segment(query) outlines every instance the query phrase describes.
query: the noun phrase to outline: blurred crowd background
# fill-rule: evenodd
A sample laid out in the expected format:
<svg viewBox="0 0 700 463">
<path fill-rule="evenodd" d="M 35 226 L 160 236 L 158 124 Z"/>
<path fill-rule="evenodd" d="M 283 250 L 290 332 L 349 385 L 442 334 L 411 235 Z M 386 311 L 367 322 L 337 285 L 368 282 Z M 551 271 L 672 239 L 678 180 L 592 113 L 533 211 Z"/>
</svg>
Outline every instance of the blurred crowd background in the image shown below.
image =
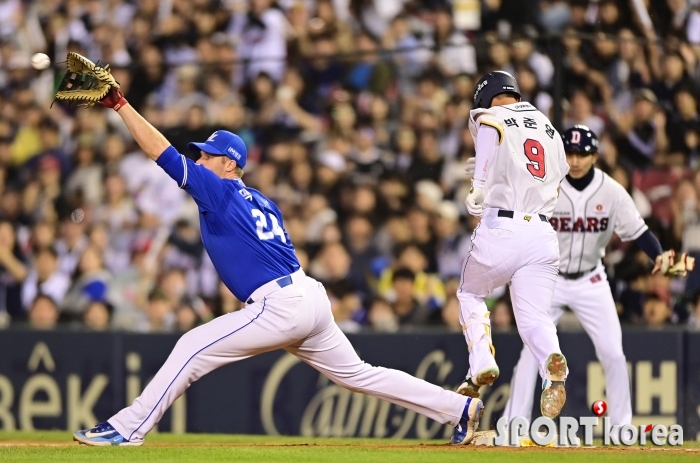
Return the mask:
<svg viewBox="0 0 700 463">
<path fill-rule="evenodd" d="M 200 240 L 196 205 L 178 186 L 138 149 L 117 114 L 98 106 L 82 109 L 52 102 L 68 50 L 110 65 L 131 104 L 187 155 L 187 141 L 204 141 L 214 129 L 238 132 L 250 148 L 244 181 L 278 203 L 304 270 L 327 285 L 337 323 L 346 331 L 415 329 L 430 326 L 459 330 L 456 290 L 473 229 L 479 221 L 466 213 L 463 165 L 474 153 L 474 143 L 466 125 L 476 79 L 485 72 L 504 69 L 517 76 L 524 97 L 549 116 L 560 130 L 579 123 L 589 126 L 601 139 L 599 167 L 625 186 L 664 248 L 700 255 L 700 115 L 700 10 L 697 0 L 453 0 L 26 0 L 0 0 L 0 327 L 119 329 L 146 332 L 183 331 L 242 306 L 219 281 Z M 676 324 L 700 328 L 700 270 L 678 281 L 650 275 L 651 263 L 634 245 L 614 239 L 605 260 L 620 318 L 626 324 L 657 326 Z M 500 288 L 489 301 L 494 329 L 511 329 L 514 322 L 506 288 Z M 41 51 L 52 57 L 53 67 L 42 72 L 30 68 L 30 56 Z"/>
</svg>

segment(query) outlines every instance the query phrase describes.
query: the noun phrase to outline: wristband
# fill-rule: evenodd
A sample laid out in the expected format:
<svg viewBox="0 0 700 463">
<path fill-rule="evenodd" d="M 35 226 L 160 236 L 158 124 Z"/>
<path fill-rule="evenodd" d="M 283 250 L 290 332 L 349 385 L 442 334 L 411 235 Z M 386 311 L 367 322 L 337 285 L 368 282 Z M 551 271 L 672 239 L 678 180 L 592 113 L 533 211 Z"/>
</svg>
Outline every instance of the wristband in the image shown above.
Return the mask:
<svg viewBox="0 0 700 463">
<path fill-rule="evenodd" d="M 122 96 L 118 102 L 114 105 L 113 109 L 118 112 L 122 107 L 128 104 L 128 102 L 124 96 Z"/>
</svg>

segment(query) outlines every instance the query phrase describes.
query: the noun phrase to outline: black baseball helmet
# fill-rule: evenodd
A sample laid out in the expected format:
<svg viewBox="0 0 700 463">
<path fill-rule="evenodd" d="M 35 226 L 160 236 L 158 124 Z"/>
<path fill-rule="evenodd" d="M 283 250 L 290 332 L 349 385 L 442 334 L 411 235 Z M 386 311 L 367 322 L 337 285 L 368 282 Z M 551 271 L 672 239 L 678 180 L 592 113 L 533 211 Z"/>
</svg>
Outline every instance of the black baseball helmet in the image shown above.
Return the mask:
<svg viewBox="0 0 700 463">
<path fill-rule="evenodd" d="M 576 125 L 573 127 L 568 129 L 563 133 L 562 137 L 565 150 L 566 153 L 593 154 L 598 152 L 599 141 L 594 132 L 584 125 Z"/>
<path fill-rule="evenodd" d="M 492 99 L 496 96 L 503 93 L 514 93 L 519 97 L 521 96 L 518 84 L 515 78 L 510 74 L 504 71 L 495 71 L 485 75 L 478 81 L 474 95 L 474 108 L 490 108 Z"/>
</svg>

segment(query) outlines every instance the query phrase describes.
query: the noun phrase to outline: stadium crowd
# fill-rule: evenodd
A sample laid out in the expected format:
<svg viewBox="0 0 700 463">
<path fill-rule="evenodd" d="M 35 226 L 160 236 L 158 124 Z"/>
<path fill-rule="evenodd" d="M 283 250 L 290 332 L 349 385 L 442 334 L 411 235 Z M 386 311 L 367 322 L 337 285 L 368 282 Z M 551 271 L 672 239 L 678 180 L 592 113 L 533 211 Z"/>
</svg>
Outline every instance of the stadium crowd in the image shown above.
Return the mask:
<svg viewBox="0 0 700 463">
<path fill-rule="evenodd" d="M 480 73 L 501 69 L 517 75 L 524 98 L 552 117 L 558 101 L 563 103 L 563 128 L 585 123 L 601 138 L 599 167 L 625 186 L 662 245 L 700 257 L 700 115 L 700 9 L 697 0 L 644 0 L 651 22 L 640 19 L 629 2 L 606 0 L 453 0 L 250 0 L 0 0 L 0 325 L 52 329 L 59 326 L 151 332 L 185 330 L 218 315 L 239 309 L 242 304 L 220 283 L 200 240 L 196 205 L 180 188 L 137 148 L 117 115 L 98 106 L 82 109 L 52 102 L 67 50 L 110 65 L 130 102 L 185 155 L 187 141 L 203 141 L 219 127 L 238 133 L 250 148 L 244 181 L 278 203 L 304 269 L 327 286 L 337 323 L 348 332 L 369 328 L 386 331 L 433 325 L 460 330 L 455 293 L 476 220 L 462 204 L 468 189 L 462 169 L 475 152 L 467 124 L 474 84 Z M 614 240 L 605 261 L 622 322 L 655 326 L 680 323 L 700 329 L 700 270 L 679 281 L 650 275 L 651 263 L 632 245 Z M 515 323 L 505 287 L 490 299 L 493 329 L 509 329 Z M 47 52 L 55 65 L 44 72 L 31 69 L 30 58 L 34 52 Z M 558 62 L 562 67 L 562 81 L 555 81 Z"/>
</svg>

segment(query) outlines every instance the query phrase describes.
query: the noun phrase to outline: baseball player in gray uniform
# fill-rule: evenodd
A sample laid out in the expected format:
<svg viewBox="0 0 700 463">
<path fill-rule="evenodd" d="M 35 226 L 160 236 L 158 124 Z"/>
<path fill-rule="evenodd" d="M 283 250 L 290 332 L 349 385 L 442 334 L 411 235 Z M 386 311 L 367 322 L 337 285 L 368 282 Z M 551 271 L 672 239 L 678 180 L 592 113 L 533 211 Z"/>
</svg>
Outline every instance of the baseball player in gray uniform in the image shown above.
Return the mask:
<svg viewBox="0 0 700 463">
<path fill-rule="evenodd" d="M 619 319 L 601 259 L 614 231 L 624 241 L 634 241 L 656 264 L 653 272 L 661 271 L 666 275 L 684 275 L 693 265 L 692 259 L 684 255 L 676 257 L 673 251 L 662 252 L 660 243 L 647 227 L 626 190 L 609 176 L 594 166 L 598 156 L 598 140 L 595 134 L 585 126 L 579 125 L 567 130 L 562 137 L 570 170 L 561 186 L 561 193 L 550 222 L 557 233 L 560 255 L 559 273 L 550 312 L 552 320 L 557 323 L 567 306 L 573 311 L 592 340 L 598 358 L 605 372 L 611 425 L 631 424 L 632 413 L 627 363 L 622 347 L 622 337 Z M 518 363 L 514 370 L 511 385 L 511 394 L 503 414 L 510 419 L 520 416 L 530 419 L 538 365 L 529 348 L 524 346 Z"/>
</svg>

